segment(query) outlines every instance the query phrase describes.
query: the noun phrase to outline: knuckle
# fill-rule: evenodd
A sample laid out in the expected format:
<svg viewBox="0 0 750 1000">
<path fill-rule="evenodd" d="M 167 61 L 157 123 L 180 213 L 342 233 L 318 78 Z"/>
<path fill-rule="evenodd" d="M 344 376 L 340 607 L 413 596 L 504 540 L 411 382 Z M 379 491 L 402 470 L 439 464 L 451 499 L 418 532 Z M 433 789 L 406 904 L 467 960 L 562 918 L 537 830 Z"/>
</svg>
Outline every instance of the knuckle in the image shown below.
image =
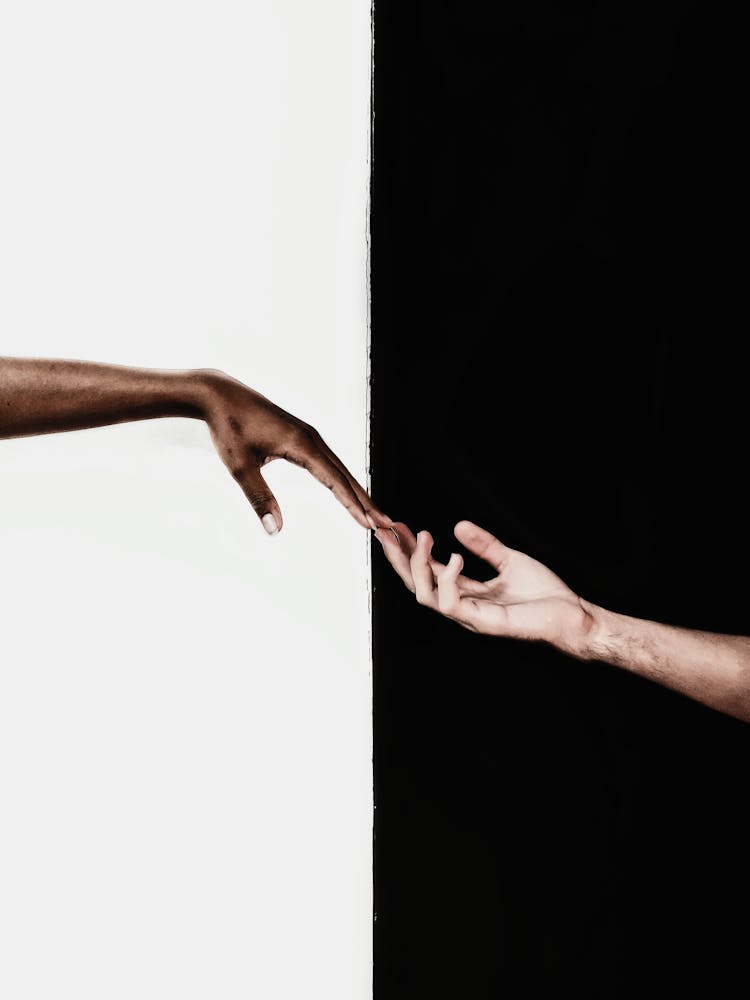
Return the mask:
<svg viewBox="0 0 750 1000">
<path fill-rule="evenodd" d="M 312 442 L 311 436 L 306 428 L 306 424 L 302 426 L 295 426 L 290 429 L 288 436 L 288 446 L 291 450 L 299 452 L 308 450 Z"/>
<path fill-rule="evenodd" d="M 233 479 L 240 482 L 244 479 L 248 471 L 248 467 L 246 464 L 238 462 L 233 462 L 228 465 L 229 471 Z"/>
<path fill-rule="evenodd" d="M 266 490 L 250 488 L 245 490 L 246 495 L 248 500 L 254 508 L 259 508 L 268 505 L 272 498 L 270 492 Z"/>
</svg>

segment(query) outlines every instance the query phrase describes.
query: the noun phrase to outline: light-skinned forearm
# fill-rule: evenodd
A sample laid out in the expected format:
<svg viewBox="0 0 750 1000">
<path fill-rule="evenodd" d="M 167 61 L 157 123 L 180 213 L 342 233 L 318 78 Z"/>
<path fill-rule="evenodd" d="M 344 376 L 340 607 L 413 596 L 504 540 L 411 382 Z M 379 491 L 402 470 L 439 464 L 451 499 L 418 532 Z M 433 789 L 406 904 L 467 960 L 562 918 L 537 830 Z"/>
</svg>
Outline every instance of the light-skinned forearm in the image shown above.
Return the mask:
<svg viewBox="0 0 750 1000">
<path fill-rule="evenodd" d="M 171 416 L 203 417 L 207 390 L 204 372 L 152 370 L 78 361 L 0 358 L 0 439 L 86 428 L 128 421 Z"/>
<path fill-rule="evenodd" d="M 581 659 L 596 660 L 615 665 L 670 688 L 743 721 L 750 722 L 750 637 L 689 630 L 621 615 L 581 601 L 589 619 L 577 653 Z"/>
</svg>

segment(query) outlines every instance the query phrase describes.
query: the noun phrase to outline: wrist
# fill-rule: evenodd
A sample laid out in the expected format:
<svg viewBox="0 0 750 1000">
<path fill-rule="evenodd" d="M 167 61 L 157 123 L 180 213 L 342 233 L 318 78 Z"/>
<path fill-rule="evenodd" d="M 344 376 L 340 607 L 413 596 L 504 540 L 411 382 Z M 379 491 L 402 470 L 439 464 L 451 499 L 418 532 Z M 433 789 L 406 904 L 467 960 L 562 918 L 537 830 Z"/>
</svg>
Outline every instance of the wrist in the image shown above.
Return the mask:
<svg viewBox="0 0 750 1000">
<path fill-rule="evenodd" d="M 607 637 L 610 633 L 610 624 L 611 613 L 602 608 L 579 597 L 578 599 L 582 614 L 576 637 L 576 650 L 575 655 L 582 660 L 599 660 L 603 658 L 607 645 Z"/>
<path fill-rule="evenodd" d="M 572 595 L 560 626 L 550 643 L 561 651 L 580 660 L 593 660 L 598 658 L 597 650 L 601 644 L 600 634 L 603 627 L 603 610 L 580 597 Z"/>
<path fill-rule="evenodd" d="M 228 376 L 219 370 L 211 369 L 195 369 L 182 372 L 182 387 L 187 405 L 193 409 L 198 417 L 209 422 L 211 415 L 220 396 L 222 388 L 228 380 Z"/>
</svg>

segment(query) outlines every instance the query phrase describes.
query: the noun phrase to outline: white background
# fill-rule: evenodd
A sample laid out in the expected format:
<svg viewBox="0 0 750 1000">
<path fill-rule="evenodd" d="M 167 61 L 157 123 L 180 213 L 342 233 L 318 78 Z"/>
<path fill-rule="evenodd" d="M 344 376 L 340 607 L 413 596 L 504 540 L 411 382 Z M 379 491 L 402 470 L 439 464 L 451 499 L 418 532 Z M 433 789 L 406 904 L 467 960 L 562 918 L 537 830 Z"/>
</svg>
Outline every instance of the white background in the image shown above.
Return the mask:
<svg viewBox="0 0 750 1000">
<path fill-rule="evenodd" d="M 286 516 L 282 536 L 268 539 L 197 421 L 166 420 L 0 443 L 0 994 L 4 1000 L 67 998 L 357 1000 L 371 994 L 371 754 L 367 537 L 328 493 L 299 469 L 275 463 L 266 471 Z M 366 472 L 366 242 L 370 44 L 369 4 L 362 0 L 50 2 L 3 0 L 0 17 L 0 354 L 69 357 L 147 366 L 223 368 L 315 425 L 362 480 Z"/>
</svg>

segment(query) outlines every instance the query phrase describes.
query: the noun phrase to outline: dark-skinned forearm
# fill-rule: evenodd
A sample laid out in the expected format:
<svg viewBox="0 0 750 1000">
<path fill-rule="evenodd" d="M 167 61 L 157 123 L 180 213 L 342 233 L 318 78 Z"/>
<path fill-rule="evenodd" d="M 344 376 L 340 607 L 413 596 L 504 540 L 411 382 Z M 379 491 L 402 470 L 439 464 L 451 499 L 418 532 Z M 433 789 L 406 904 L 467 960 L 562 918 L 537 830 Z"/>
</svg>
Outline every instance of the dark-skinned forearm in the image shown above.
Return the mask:
<svg viewBox="0 0 750 1000">
<path fill-rule="evenodd" d="M 6 358 L 0 358 L 0 439 L 80 429 L 136 420 L 176 416 L 204 418 L 208 388 L 205 372 L 154 370 L 77 361 Z"/>
</svg>

